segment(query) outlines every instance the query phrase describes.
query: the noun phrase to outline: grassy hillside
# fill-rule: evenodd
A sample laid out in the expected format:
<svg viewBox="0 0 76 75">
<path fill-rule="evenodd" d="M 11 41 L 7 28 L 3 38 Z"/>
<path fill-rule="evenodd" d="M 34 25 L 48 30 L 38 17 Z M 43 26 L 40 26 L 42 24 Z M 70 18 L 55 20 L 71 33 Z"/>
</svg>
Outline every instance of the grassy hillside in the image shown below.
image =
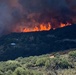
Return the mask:
<svg viewBox="0 0 76 75">
<path fill-rule="evenodd" d="M 2 62 L 4 61 L 0 62 L 0 75 L 76 75 L 76 49 L 71 50 L 73 51 L 61 52 L 54 53 L 38 56 L 33 56 L 22 58 L 24 57 L 20 57 L 14 60 L 10 60 L 6 61 Z"/>
</svg>

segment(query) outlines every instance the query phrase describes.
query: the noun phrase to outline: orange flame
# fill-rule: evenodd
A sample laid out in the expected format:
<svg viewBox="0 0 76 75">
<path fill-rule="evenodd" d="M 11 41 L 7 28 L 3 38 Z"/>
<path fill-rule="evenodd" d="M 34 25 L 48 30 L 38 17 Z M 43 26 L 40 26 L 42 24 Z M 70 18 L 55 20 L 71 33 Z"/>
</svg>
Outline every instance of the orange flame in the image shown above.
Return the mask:
<svg viewBox="0 0 76 75">
<path fill-rule="evenodd" d="M 35 27 L 31 29 L 29 28 L 25 28 L 20 32 L 30 32 L 43 31 L 47 31 L 51 29 L 51 26 L 49 22 L 48 25 L 42 24 L 41 23 L 39 27 L 35 26 Z"/>
<path fill-rule="evenodd" d="M 52 28 L 51 23 L 45 24 L 43 23 L 38 26 L 35 26 L 31 28 L 29 27 L 25 27 L 21 26 L 14 29 L 16 30 L 13 31 L 18 32 L 30 32 L 43 31 L 49 31 L 51 29 L 55 30 L 55 29 L 59 27 L 56 27 Z M 71 25 L 71 23 L 67 22 L 66 24 L 62 23 L 60 23 L 59 29 L 60 28 Z"/>
<path fill-rule="evenodd" d="M 72 24 L 68 22 L 66 24 L 62 23 L 60 24 L 60 28 L 70 25 Z"/>
</svg>

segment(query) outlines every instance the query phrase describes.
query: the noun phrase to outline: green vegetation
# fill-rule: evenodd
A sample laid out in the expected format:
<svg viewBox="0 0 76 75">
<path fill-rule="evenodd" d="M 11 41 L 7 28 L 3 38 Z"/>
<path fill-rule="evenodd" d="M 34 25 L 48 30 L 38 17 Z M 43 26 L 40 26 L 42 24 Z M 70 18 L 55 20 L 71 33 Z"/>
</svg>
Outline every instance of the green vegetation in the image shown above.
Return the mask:
<svg viewBox="0 0 76 75">
<path fill-rule="evenodd" d="M 76 51 L 71 51 L 73 52 L 69 52 L 69 57 L 73 60 L 71 61 L 75 61 L 76 63 Z"/>
<path fill-rule="evenodd" d="M 20 57 L 14 60 L 4 61 L 5 62 L 1 61 L 0 64 L 0 75 L 76 75 L 76 60 L 75 62 L 76 58 L 76 51 L 74 50 L 75 51 L 71 51 L 69 52 L 64 54 L 56 53 L 52 53 L 51 55 L 49 54 L 38 56 L 33 56 L 22 58 L 24 57 Z"/>
</svg>

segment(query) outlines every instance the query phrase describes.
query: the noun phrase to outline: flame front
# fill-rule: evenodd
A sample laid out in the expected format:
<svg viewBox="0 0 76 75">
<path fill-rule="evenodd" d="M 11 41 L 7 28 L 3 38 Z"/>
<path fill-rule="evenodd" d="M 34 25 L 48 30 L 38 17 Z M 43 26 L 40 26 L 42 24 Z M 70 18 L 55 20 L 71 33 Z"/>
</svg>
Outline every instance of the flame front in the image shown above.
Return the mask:
<svg viewBox="0 0 76 75">
<path fill-rule="evenodd" d="M 66 24 L 62 23 L 60 23 L 60 28 L 70 25 L 72 24 L 68 22 Z"/>
<path fill-rule="evenodd" d="M 52 29 L 55 30 L 56 28 L 60 28 L 71 25 L 71 23 L 67 22 L 68 23 L 63 24 L 65 23 L 60 23 L 59 27 L 55 27 L 53 28 L 51 24 L 52 23 L 46 23 L 48 24 L 43 23 L 37 26 L 34 25 L 34 27 L 26 27 L 26 25 L 24 26 L 21 25 L 14 29 L 13 31 L 16 32 L 31 32 L 44 31 L 48 31 Z"/>
<path fill-rule="evenodd" d="M 49 31 L 51 28 L 51 26 L 49 22 L 47 25 L 43 24 L 41 24 L 38 26 L 32 27 L 34 28 L 30 28 L 24 27 L 26 28 L 20 27 L 20 30 L 18 31 L 23 32 L 30 32 L 43 31 Z"/>
</svg>

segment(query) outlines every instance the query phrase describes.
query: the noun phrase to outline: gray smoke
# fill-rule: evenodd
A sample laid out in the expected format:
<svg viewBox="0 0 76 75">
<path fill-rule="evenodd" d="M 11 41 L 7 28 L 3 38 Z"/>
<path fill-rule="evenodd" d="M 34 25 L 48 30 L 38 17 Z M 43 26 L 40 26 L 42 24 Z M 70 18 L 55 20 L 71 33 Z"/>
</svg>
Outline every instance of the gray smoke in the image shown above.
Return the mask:
<svg viewBox="0 0 76 75">
<path fill-rule="evenodd" d="M 9 10 L 10 10 L 9 6 L 4 3 L 0 3 L 0 34 L 4 34 L 8 32 L 9 32 L 10 28 L 11 30 L 11 25 L 13 18 Z"/>
<path fill-rule="evenodd" d="M 13 28 L 15 28 L 15 24 L 19 19 L 20 14 L 19 14 L 21 11 L 22 10 L 20 10 L 18 5 L 16 6 L 15 6 L 17 3 L 14 5 L 15 1 L 13 4 L 10 2 L 8 2 L 13 0 L 5 0 L 7 1 L 3 0 L 0 0 L 0 36 L 11 32 L 13 31 Z M 18 6 L 18 7 L 17 8 L 17 6 Z M 19 12 L 19 13 L 18 13 L 18 12 Z"/>
<path fill-rule="evenodd" d="M 46 25 L 49 21 L 51 24 L 53 29 L 53 27 L 58 27 L 59 27 L 59 26 L 61 22 L 66 24 L 68 22 L 72 23 L 76 23 L 76 0 L 0 0 L 0 35 L 1 35 L 12 32 L 13 30 L 14 32 L 16 28 L 18 31 L 20 26 L 26 27 L 24 26 L 28 27 L 32 27 L 36 25 L 38 26 L 41 23 L 46 23 Z"/>
</svg>

